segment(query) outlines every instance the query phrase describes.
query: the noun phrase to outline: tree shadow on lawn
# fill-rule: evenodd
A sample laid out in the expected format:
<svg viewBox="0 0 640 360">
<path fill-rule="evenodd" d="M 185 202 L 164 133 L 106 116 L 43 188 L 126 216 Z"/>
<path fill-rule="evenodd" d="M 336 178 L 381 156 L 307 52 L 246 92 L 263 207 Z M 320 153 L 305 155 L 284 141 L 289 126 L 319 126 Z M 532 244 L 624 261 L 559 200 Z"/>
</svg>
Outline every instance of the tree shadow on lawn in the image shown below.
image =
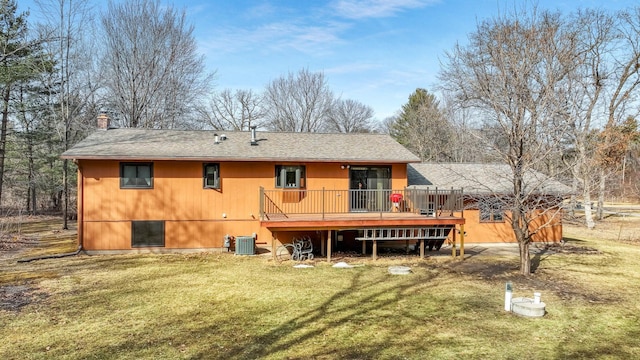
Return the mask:
<svg viewBox="0 0 640 360">
<path fill-rule="evenodd" d="M 467 262 L 454 261 L 443 264 L 422 264 L 418 266 L 431 270 L 420 276 L 412 275 L 402 282 L 392 281 L 385 282 L 384 275 L 371 280 L 363 281 L 361 272 L 355 272 L 348 287 L 337 292 L 321 304 L 300 313 L 260 335 L 253 334 L 224 349 L 213 347 L 209 351 L 194 354 L 193 358 L 214 358 L 237 359 L 281 356 L 289 358 L 308 358 L 308 352 L 296 356 L 296 350 L 311 344 L 314 349 L 313 358 L 377 358 L 389 355 L 384 352 L 390 347 L 399 347 L 398 341 L 407 341 L 406 349 L 419 352 L 427 358 L 430 352 L 443 350 L 437 346 L 458 348 L 466 346 L 448 338 L 446 344 L 426 343 L 413 343 L 411 338 L 403 336 L 413 324 L 427 324 L 428 319 L 420 318 L 413 310 L 432 311 L 427 309 L 398 309 L 401 301 L 424 290 L 426 285 L 435 297 L 442 298 L 447 296 L 434 290 L 439 286 L 431 282 L 437 277 L 445 277 L 444 281 L 454 281 L 461 276 L 489 276 L 480 280 L 494 281 L 508 279 L 513 280 L 519 291 L 527 289 L 553 292 L 563 299 L 585 299 L 591 302 L 610 302 L 614 300 L 602 294 L 595 294 L 577 284 L 560 281 L 551 274 L 545 272 L 539 276 L 526 277 L 518 274 L 518 263 L 498 262 L 492 265 L 483 261 Z M 381 309 L 394 312 L 393 316 L 406 320 L 398 322 L 390 321 L 397 328 L 387 328 L 382 318 L 380 326 L 385 331 L 378 331 L 368 342 L 357 338 L 340 342 L 323 343 L 325 338 L 337 338 L 335 329 L 347 325 L 356 326 L 362 321 L 368 330 L 372 325 L 369 319 Z M 493 306 L 487 299 L 481 296 L 468 297 L 454 297 L 447 301 L 450 308 L 477 310 Z M 295 308 L 295 304 L 282 304 L 285 309 Z M 217 331 L 213 324 L 210 328 L 199 332 Z M 435 321 L 442 315 L 434 308 Z M 446 271 L 454 273 L 447 277 Z M 355 295 L 365 291 L 366 295 Z M 372 287 L 377 290 L 369 292 Z M 492 332 L 488 327 L 487 334 Z"/>
<path fill-rule="evenodd" d="M 311 309 L 304 311 L 262 335 L 251 337 L 249 341 L 236 343 L 234 347 L 225 349 L 224 354 L 219 354 L 219 358 L 261 358 L 288 351 L 304 345 L 305 342 L 317 343 L 317 339 L 323 339 L 323 334 L 340 326 L 371 316 L 371 312 L 392 307 L 404 298 L 413 294 L 435 275 L 423 276 L 412 276 L 400 284 L 396 281 L 389 281 L 388 285 L 384 284 L 385 278 L 392 275 L 386 274 L 369 281 L 362 281 L 362 272 L 356 271 L 349 287 L 337 292 L 321 304 Z M 311 356 L 321 358 L 377 358 L 389 345 L 390 336 L 396 332 L 391 331 L 384 334 L 378 333 L 376 338 L 365 344 L 360 343 L 355 348 L 352 342 L 347 341 L 343 344 L 334 343 L 314 348 L 323 350 L 317 351 Z M 216 352 L 220 353 L 220 349 L 212 348 L 211 352 L 196 354 L 192 358 L 209 358 Z M 374 286 L 376 291 L 365 296 L 353 295 L 364 291 L 368 291 Z M 295 308 L 295 304 L 289 305 L 283 303 L 283 308 L 290 309 Z M 303 358 L 309 356 L 301 354 L 298 358 Z M 288 358 L 297 358 L 289 353 Z"/>
<path fill-rule="evenodd" d="M 552 274 L 543 273 L 529 278 L 518 276 L 518 263 L 492 260 L 485 258 L 476 258 L 472 261 L 450 261 L 442 263 L 422 263 L 418 266 L 430 270 L 402 277 L 381 273 L 363 280 L 365 272 L 374 269 L 381 271 L 380 267 L 355 268 L 344 271 L 350 278 L 347 287 L 332 294 L 324 301 L 316 305 L 308 306 L 284 303 L 272 310 L 285 314 L 282 322 L 264 325 L 267 329 L 263 334 L 261 325 L 252 324 L 248 330 L 242 322 L 252 316 L 246 316 L 238 322 L 233 311 L 223 312 L 221 321 L 208 320 L 186 326 L 180 322 L 198 318 L 198 308 L 149 320 L 149 334 L 132 332 L 129 336 L 98 347 L 91 352 L 97 357 L 112 357 L 116 354 L 145 354 L 146 349 L 156 347 L 155 353 L 166 351 L 165 355 L 185 353 L 191 358 L 209 358 L 234 359 L 276 357 L 308 358 L 310 353 L 304 352 L 296 357 L 296 351 L 306 350 L 305 346 L 312 346 L 315 358 L 378 358 L 385 355 L 391 345 L 399 349 L 398 341 L 407 341 L 412 339 L 402 337 L 405 329 L 392 328 L 376 333 L 369 331 L 374 337 L 369 341 L 346 338 L 344 342 L 323 343 L 325 338 L 336 339 L 345 328 L 355 330 L 358 323 L 362 322 L 368 327 L 375 326 L 371 318 L 382 312 L 392 312 L 395 319 L 389 321 L 397 327 L 407 327 L 415 309 L 401 307 L 402 300 L 420 293 L 424 294 L 425 289 L 433 290 L 436 297 L 432 281 L 450 271 L 452 276 L 446 276 L 445 281 L 454 281 L 461 276 L 480 277 L 479 281 L 500 281 L 513 278 L 519 290 L 528 286 L 537 290 L 549 290 L 572 297 L 586 297 L 585 290 L 574 284 L 564 284 L 557 281 Z M 490 306 L 483 297 L 455 298 L 449 306 L 461 308 Z M 408 344 L 426 356 L 433 346 L 459 348 L 465 346 L 449 338 L 446 344 Z M 113 261 L 112 257 L 97 258 L 91 257 L 88 265 L 72 262 L 82 270 L 103 266 L 103 261 Z M 119 257 L 118 268 L 134 267 L 139 263 L 136 258 Z M 223 305 L 204 299 L 200 307 L 234 306 L 236 311 L 245 311 L 241 309 L 242 303 Z M 252 307 L 246 311 L 251 311 L 257 322 L 265 309 Z M 93 306 L 88 302 L 75 304 L 78 309 L 89 309 Z M 415 318 L 410 324 L 420 323 L 428 320 Z M 189 353 L 189 347 L 198 348 L 197 352 Z M 382 318 L 380 327 L 384 328 L 386 319 Z M 163 273 L 155 275 L 165 277 L 170 274 Z M 232 341 L 218 341 L 226 337 Z M 135 291 L 146 291 L 143 286 Z M 238 329 L 238 334 L 228 329 Z M 407 319 L 398 323 L 397 318 Z M 130 279 L 138 283 L 142 279 Z M 72 311 L 66 316 L 73 317 Z M 96 292 L 95 296 L 105 296 Z M 157 331 L 158 327 L 167 331 Z"/>
<path fill-rule="evenodd" d="M 245 316 L 240 320 L 234 319 L 234 311 L 222 312 L 222 318 L 215 322 L 210 319 L 194 327 L 175 323 L 197 317 L 198 308 L 188 313 L 182 313 L 179 318 L 170 314 L 147 324 L 156 329 L 151 337 L 142 332 L 104 346 L 98 346 L 91 354 L 97 358 L 111 357 L 115 354 L 143 354 L 149 347 L 157 347 L 155 354 L 159 351 L 170 351 L 163 355 L 186 353 L 191 359 L 256 359 L 268 357 L 305 358 L 355 358 L 362 359 L 379 358 L 398 334 L 393 330 L 375 333 L 375 337 L 366 342 L 353 341 L 347 336 L 344 343 L 322 343 L 325 337 L 336 339 L 335 329 L 349 324 L 355 331 L 358 321 L 370 326 L 376 311 L 396 311 L 400 301 L 419 292 L 436 274 L 399 276 L 382 273 L 369 280 L 363 280 L 363 272 L 373 269 L 340 269 L 351 277 L 348 287 L 334 293 L 319 305 L 308 306 L 284 303 L 272 310 L 282 314 L 286 320 L 274 325 L 265 333 L 260 334 L 261 326 L 254 324 L 247 326 L 241 323 L 252 316 Z M 233 304 L 234 310 L 254 312 L 256 320 L 263 314 L 264 309 L 254 308 L 247 310 L 240 309 L 241 303 Z M 202 342 L 209 342 L 208 348 L 195 353 L 188 352 L 190 347 L 202 349 Z M 306 351 L 305 346 L 313 346 L 313 355 Z M 176 327 L 190 330 L 186 332 L 174 332 Z M 201 306 L 219 306 L 219 303 Z M 169 331 L 157 331 L 158 327 Z M 301 313 L 295 315 L 296 307 Z M 395 316 L 406 318 L 404 314 Z M 170 344 L 171 350 L 165 345 Z M 158 337 L 158 332 L 164 336 Z"/>
<path fill-rule="evenodd" d="M 565 279 L 562 273 L 555 269 L 547 269 L 542 266 L 546 260 L 553 256 L 574 255 L 588 255 L 603 254 L 599 252 L 591 252 L 586 246 L 584 251 L 579 248 L 577 252 L 569 250 L 565 253 L 561 254 L 557 251 L 546 249 L 539 249 L 531 258 L 531 269 L 536 271 L 529 276 L 522 275 L 519 270 L 520 262 L 519 255 L 508 258 L 502 257 L 476 257 L 467 259 L 463 261 L 453 261 L 443 264 L 443 267 L 455 273 L 459 276 L 469 276 L 483 281 L 501 283 L 512 282 L 515 288 L 520 290 L 549 292 L 564 300 L 572 300 L 581 299 L 593 303 L 608 303 L 621 301 L 616 295 L 609 292 L 597 292 L 586 284 L 577 283 L 570 279 Z"/>
</svg>

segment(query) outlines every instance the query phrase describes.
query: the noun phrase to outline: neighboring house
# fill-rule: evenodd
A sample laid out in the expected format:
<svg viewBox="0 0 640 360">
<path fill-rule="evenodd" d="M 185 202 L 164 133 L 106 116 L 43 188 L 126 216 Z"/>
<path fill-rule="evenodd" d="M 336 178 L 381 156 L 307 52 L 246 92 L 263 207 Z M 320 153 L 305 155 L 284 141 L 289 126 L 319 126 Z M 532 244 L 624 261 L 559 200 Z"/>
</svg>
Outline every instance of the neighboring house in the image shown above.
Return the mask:
<svg viewBox="0 0 640 360">
<path fill-rule="evenodd" d="M 509 220 L 510 212 L 504 207 L 513 191 L 513 178 L 510 167 L 505 164 L 462 164 L 421 163 L 408 165 L 408 177 L 409 189 L 437 189 L 458 188 L 464 192 L 465 243 L 496 243 L 517 242 Z M 559 242 L 562 238 L 562 209 L 558 205 L 570 194 L 571 188 L 537 171 L 529 171 L 524 180 L 525 190 L 537 202 L 530 204 L 534 220 L 530 229 L 540 229 L 533 237 L 534 241 Z M 431 206 L 438 209 L 438 203 Z"/>
<path fill-rule="evenodd" d="M 260 132 L 187 131 L 173 130 L 110 129 L 106 116 L 100 116 L 99 129 L 64 153 L 61 157 L 74 160 L 78 167 L 78 243 L 87 253 L 146 251 L 184 251 L 224 249 L 238 240 L 257 246 L 261 252 L 274 251 L 277 246 L 302 236 L 310 236 L 317 252 L 330 258 L 333 250 L 375 252 L 379 242 L 392 241 L 396 244 L 417 244 L 422 256 L 425 247 L 439 246 L 445 238 L 455 239 L 456 229 L 464 230 L 464 220 L 461 215 L 462 197 L 460 190 L 453 189 L 437 192 L 432 189 L 407 190 L 407 165 L 420 160 L 388 135 Z M 434 213 L 428 204 L 440 197 L 446 198 Z"/>
</svg>

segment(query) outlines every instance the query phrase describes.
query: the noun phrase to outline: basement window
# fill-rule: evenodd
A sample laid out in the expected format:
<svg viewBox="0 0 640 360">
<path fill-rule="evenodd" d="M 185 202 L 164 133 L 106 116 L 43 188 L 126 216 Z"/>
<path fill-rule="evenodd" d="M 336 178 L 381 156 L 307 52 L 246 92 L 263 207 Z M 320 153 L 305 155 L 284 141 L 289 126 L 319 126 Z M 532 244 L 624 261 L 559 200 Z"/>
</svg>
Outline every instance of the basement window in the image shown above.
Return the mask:
<svg viewBox="0 0 640 360">
<path fill-rule="evenodd" d="M 131 221 L 131 227 L 132 231 L 131 238 L 131 247 L 165 247 L 165 227 L 164 221 Z"/>
<path fill-rule="evenodd" d="M 120 188 L 153 188 L 153 163 L 120 163 Z"/>
<path fill-rule="evenodd" d="M 480 222 L 504 222 L 504 212 L 501 204 L 499 201 L 491 199 L 480 200 L 479 204 Z"/>
<path fill-rule="evenodd" d="M 203 178 L 204 184 L 204 188 L 220 189 L 220 177 L 219 164 L 215 163 L 208 163 L 204 165 L 204 173 Z"/>
<path fill-rule="evenodd" d="M 292 166 L 276 165 L 275 169 L 276 183 L 276 188 L 305 188 L 305 166 Z"/>
</svg>

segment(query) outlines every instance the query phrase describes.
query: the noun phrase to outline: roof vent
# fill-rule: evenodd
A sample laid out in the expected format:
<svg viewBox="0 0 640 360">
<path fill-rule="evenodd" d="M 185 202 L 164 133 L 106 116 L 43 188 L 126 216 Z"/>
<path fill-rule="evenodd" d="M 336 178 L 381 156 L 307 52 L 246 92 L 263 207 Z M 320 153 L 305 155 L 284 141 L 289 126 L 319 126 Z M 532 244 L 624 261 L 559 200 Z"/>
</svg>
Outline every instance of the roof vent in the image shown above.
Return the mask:
<svg viewBox="0 0 640 360">
<path fill-rule="evenodd" d="M 214 134 L 214 142 L 215 144 L 219 144 L 220 143 L 218 134 Z"/>
<path fill-rule="evenodd" d="M 250 144 L 253 146 L 258 145 L 257 139 L 256 136 L 256 126 L 254 125 L 255 126 L 250 126 L 251 134 L 251 139 Z"/>
<path fill-rule="evenodd" d="M 226 141 L 227 137 L 225 134 L 221 134 L 220 136 L 220 140 L 224 141 L 225 139 Z"/>
</svg>

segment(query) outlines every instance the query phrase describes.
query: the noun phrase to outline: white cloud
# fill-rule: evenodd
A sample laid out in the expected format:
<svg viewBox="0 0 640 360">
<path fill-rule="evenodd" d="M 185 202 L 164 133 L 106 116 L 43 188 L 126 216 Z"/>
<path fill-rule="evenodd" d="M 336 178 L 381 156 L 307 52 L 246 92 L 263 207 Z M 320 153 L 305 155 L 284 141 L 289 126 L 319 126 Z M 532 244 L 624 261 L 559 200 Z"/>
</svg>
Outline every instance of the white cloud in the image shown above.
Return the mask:
<svg viewBox="0 0 640 360">
<path fill-rule="evenodd" d="M 413 9 L 425 7 L 439 2 L 439 0 L 337 0 L 331 6 L 337 11 L 337 15 L 342 17 L 351 19 L 378 18 L 394 16 L 397 13 L 409 9 Z"/>
<path fill-rule="evenodd" d="M 279 11 L 276 7 L 271 4 L 267 3 L 263 3 L 249 8 L 245 11 L 244 16 L 245 18 L 250 20 L 253 19 L 259 19 L 271 16 L 275 14 Z"/>
<path fill-rule="evenodd" d="M 339 66 L 335 66 L 324 70 L 325 74 L 339 75 L 344 74 L 349 74 L 367 72 L 372 70 L 381 68 L 381 64 L 369 63 L 364 63 L 347 63 Z"/>
<path fill-rule="evenodd" d="M 202 44 L 209 51 L 229 53 L 253 51 L 257 54 L 264 51 L 296 50 L 304 53 L 315 54 L 330 52 L 333 46 L 344 43 L 339 35 L 349 26 L 343 23 L 311 24 L 297 24 L 293 22 L 282 21 L 268 23 L 252 28 L 227 27 L 216 31 L 208 36 L 208 40 L 204 40 Z"/>
</svg>

